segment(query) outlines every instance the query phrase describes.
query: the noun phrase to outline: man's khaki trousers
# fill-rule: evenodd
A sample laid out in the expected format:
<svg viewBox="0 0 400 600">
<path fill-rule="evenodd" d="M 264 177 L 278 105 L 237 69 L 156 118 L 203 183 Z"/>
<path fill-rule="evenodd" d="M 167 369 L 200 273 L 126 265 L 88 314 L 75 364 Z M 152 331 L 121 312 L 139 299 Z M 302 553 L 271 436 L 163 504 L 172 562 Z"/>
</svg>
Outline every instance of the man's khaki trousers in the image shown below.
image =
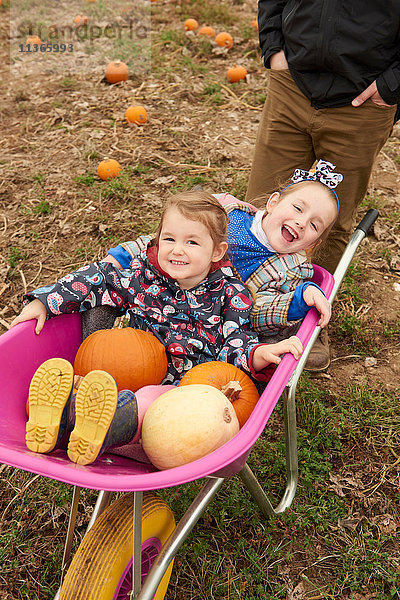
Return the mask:
<svg viewBox="0 0 400 600">
<path fill-rule="evenodd" d="M 271 70 L 266 101 L 259 126 L 246 198 L 249 202 L 262 194 L 269 195 L 289 183 L 295 168 L 310 169 L 316 160 L 322 159 L 333 163 L 336 167 L 335 171 L 343 174 L 344 178 L 336 189 L 340 202 L 339 216 L 323 248 L 320 257 L 314 260 L 333 273 L 346 245 L 354 224 L 355 212 L 365 195 L 374 161 L 391 132 L 396 107 L 379 107 L 369 100 L 359 107 L 348 106 L 337 108 L 315 109 L 294 82 L 288 70 Z"/>
</svg>

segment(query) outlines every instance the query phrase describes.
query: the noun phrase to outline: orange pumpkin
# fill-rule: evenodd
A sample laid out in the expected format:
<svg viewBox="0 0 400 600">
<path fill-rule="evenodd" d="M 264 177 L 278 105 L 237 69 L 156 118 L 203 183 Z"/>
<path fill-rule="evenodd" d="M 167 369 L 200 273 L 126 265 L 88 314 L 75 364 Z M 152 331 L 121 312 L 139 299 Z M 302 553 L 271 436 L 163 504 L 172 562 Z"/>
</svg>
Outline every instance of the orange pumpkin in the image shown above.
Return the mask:
<svg viewBox="0 0 400 600">
<path fill-rule="evenodd" d="M 225 32 L 220 32 L 215 38 L 215 42 L 221 47 L 225 47 L 229 49 L 232 48 L 233 44 L 233 39 L 231 35 L 229 33 Z"/>
<path fill-rule="evenodd" d="M 88 17 L 85 15 L 77 15 L 76 17 L 75 15 L 74 22 L 75 26 L 78 27 L 86 25 L 88 21 Z"/>
<path fill-rule="evenodd" d="M 124 62 L 120 61 L 112 61 L 106 66 L 105 76 L 108 82 L 112 84 L 128 80 L 128 66 Z"/>
<path fill-rule="evenodd" d="M 41 38 L 37 36 L 33 35 L 34 36 L 29 36 L 26 41 L 26 44 L 36 44 L 40 45 L 42 42 Z"/>
<path fill-rule="evenodd" d="M 129 123 L 133 123 L 137 125 L 142 125 L 146 123 L 147 119 L 147 113 L 145 108 L 140 105 L 132 106 L 127 109 L 125 115 L 126 119 Z"/>
<path fill-rule="evenodd" d="M 103 180 L 111 179 L 115 177 L 119 174 L 121 170 L 121 166 L 116 160 L 112 159 L 105 159 L 98 164 L 97 170 L 98 176 Z"/>
<path fill-rule="evenodd" d="M 83 376 L 95 369 L 103 370 L 111 374 L 116 381 L 119 390 L 128 389 L 134 392 L 146 385 L 159 385 L 164 378 L 167 370 L 167 359 L 164 346 L 155 336 L 148 332 L 127 327 L 122 329 L 117 328 L 97 331 L 86 338 L 79 348 L 75 359 L 74 368 L 76 374 Z"/>
<path fill-rule="evenodd" d="M 256 16 L 251 22 L 252 28 L 253 26 L 256 31 L 259 31 L 258 19 Z"/>
<path fill-rule="evenodd" d="M 202 26 L 198 31 L 198 35 L 204 35 L 210 38 L 216 37 L 215 36 L 215 31 L 212 27 L 208 26 Z"/>
<path fill-rule="evenodd" d="M 217 361 L 210 361 L 196 366 L 189 370 L 180 381 L 179 386 L 195 384 L 204 384 L 212 386 L 224 392 L 231 401 L 239 422 L 241 428 L 249 417 L 259 398 L 259 395 L 256 387 L 247 374 L 242 371 L 231 364 Z"/>
<path fill-rule="evenodd" d="M 186 31 L 195 31 L 197 30 L 199 26 L 198 22 L 194 19 L 192 18 L 190 18 L 186 20 L 184 24 L 184 27 Z"/>
<path fill-rule="evenodd" d="M 244 79 L 245 80 L 247 75 L 247 71 L 244 67 L 235 65 L 234 66 L 227 70 L 226 76 L 228 80 L 230 83 L 237 82 Z"/>
</svg>

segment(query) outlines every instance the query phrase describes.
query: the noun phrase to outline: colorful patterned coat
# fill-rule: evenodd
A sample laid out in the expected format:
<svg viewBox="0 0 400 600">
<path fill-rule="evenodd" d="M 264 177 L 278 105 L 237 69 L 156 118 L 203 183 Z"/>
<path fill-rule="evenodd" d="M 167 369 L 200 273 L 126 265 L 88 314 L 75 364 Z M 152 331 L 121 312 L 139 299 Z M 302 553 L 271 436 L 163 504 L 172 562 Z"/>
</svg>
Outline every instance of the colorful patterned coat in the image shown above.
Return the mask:
<svg viewBox="0 0 400 600">
<path fill-rule="evenodd" d="M 166 349 L 168 360 L 168 370 L 164 383 L 178 383 L 185 372 L 195 365 L 206 361 L 217 360 L 228 362 L 254 375 L 250 366 L 252 353 L 259 343 L 257 335 L 250 330 L 249 318 L 252 302 L 249 292 L 241 282 L 234 277 L 230 266 L 223 266 L 210 273 L 208 277 L 193 289 L 183 291 L 176 282 L 161 272 L 156 264 L 156 259 L 149 251 L 147 256 L 133 258 L 129 269 L 120 271 L 111 264 L 102 262 L 90 264 L 60 279 L 56 284 L 37 289 L 24 297 L 25 302 L 38 298 L 45 306 L 49 317 L 65 313 L 82 311 L 100 305 L 116 306 L 120 313 L 129 315 L 131 327 L 151 332 L 162 342 Z"/>
</svg>

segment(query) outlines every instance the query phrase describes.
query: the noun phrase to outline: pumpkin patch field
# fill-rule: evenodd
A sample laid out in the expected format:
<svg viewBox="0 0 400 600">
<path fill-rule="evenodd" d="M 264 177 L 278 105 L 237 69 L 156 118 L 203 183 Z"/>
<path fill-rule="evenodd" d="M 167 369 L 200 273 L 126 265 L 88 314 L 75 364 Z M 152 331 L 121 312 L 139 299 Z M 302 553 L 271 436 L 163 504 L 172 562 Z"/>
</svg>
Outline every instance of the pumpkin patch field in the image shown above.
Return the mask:
<svg viewBox="0 0 400 600">
<path fill-rule="evenodd" d="M 268 89 L 268 73 L 259 52 L 257 25 L 257 0 L 76 0 L 3 0 L 0 6 L 1 56 L 0 73 L 0 333 L 4 333 L 21 309 L 24 292 L 52 282 L 77 267 L 101 258 L 117 243 L 154 232 L 166 194 L 200 185 L 211 193 L 228 192 L 244 200 L 258 124 Z M 367 195 L 356 216 L 359 221 L 370 206 L 378 208 L 380 217 L 357 253 L 335 303 L 329 334 L 332 342 L 332 363 L 326 374 L 301 376 L 298 406 L 299 486 L 292 508 L 266 522 L 237 477 L 226 482 L 177 555 L 165 600 L 400 600 L 399 503 L 400 469 L 400 128 L 397 124 L 376 162 Z M 72 494 L 71 487 L 0 464 L 0 600 L 50 600 L 56 593 Z M 285 462 L 281 408 L 279 404 L 249 458 L 249 464 L 275 503 L 283 491 Z M 179 520 L 203 481 L 159 492 Z M 82 492 L 74 548 L 78 547 L 90 517 L 95 493 Z"/>
</svg>

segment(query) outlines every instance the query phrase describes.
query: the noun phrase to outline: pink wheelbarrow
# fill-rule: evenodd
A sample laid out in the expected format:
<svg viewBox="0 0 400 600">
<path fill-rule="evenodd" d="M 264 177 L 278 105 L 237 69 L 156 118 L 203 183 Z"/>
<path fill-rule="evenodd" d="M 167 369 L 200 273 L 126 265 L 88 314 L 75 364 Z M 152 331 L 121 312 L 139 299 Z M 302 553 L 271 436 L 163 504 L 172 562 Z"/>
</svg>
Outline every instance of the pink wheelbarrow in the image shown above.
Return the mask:
<svg viewBox="0 0 400 600">
<path fill-rule="evenodd" d="M 235 437 L 216 451 L 189 464 L 160 472 L 149 463 L 113 454 L 104 454 L 91 465 L 83 466 L 70 462 L 62 449 L 47 455 L 32 453 L 25 447 L 26 401 L 31 377 L 41 363 L 51 357 L 62 357 L 72 362 L 81 341 L 81 320 L 79 314 L 61 316 L 47 322 L 40 336 L 35 335 L 33 322 L 22 323 L 0 337 L 0 462 L 56 480 L 74 485 L 74 492 L 62 564 L 61 584 L 54 599 L 104 600 L 133 598 L 137 600 L 163 599 L 167 589 L 174 557 L 194 526 L 227 478 L 238 475 L 265 517 L 282 512 L 291 505 L 296 491 L 298 478 L 295 393 L 298 381 L 310 350 L 319 333 L 317 312 L 312 308 L 305 318 L 298 333 L 305 350 L 299 362 L 290 355 L 284 357 L 262 394 L 249 419 Z M 287 473 L 286 488 L 278 505 L 273 507 L 246 461 L 255 443 L 268 423 L 269 417 L 282 395 L 284 409 Z M 332 303 L 358 246 L 378 216 L 377 211 L 371 209 L 354 232 L 333 277 L 321 267 L 315 267 L 314 280 L 323 290 Z M 153 490 L 175 486 L 205 478 L 205 484 L 176 526 L 173 515 L 167 504 L 154 494 Z M 72 561 L 70 557 L 80 488 L 100 490 L 85 536 Z M 134 492 L 122 496 L 110 504 L 112 492 Z"/>
</svg>

